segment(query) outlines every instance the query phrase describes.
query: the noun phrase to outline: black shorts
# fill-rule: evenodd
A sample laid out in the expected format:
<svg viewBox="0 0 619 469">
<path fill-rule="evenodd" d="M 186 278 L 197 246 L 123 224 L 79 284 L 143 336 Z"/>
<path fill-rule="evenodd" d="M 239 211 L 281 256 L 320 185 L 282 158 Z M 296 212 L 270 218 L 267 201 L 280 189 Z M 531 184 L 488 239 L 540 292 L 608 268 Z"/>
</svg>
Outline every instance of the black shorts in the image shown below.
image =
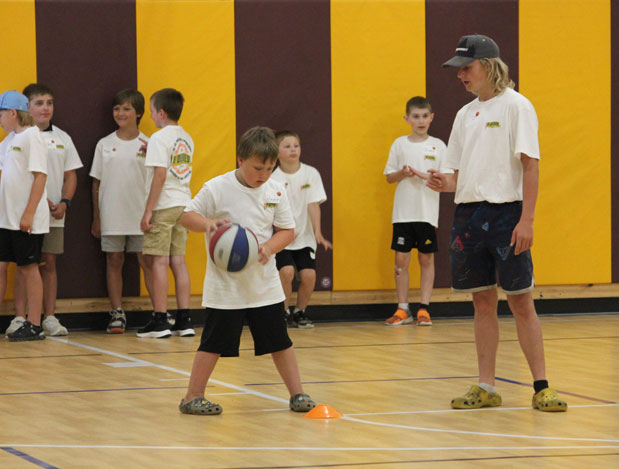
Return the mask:
<svg viewBox="0 0 619 469">
<path fill-rule="evenodd" d="M 522 202 L 495 204 L 484 202 L 458 204 L 455 212 L 450 245 L 450 255 L 453 290 L 472 292 L 486 290 L 496 287 L 498 274 L 499 283 L 506 294 L 520 294 L 532 290 L 534 286 L 533 267 L 530 249 L 514 256 L 514 247 L 510 245 L 513 230 L 521 218 Z"/>
<path fill-rule="evenodd" d="M 298 250 L 283 250 L 276 254 L 276 266 L 278 270 L 288 265 L 293 266 L 299 271 L 306 269 L 310 269 L 315 270 L 315 253 L 313 249 L 308 247 Z"/>
<path fill-rule="evenodd" d="M 201 342 L 198 351 L 219 354 L 223 357 L 238 357 L 240 340 L 244 321 L 246 317 L 253 339 L 255 355 L 262 355 L 285 350 L 293 345 L 287 333 L 287 326 L 284 314 L 284 302 L 260 307 L 232 310 L 226 310 L 210 308 L 205 308 L 205 324 L 201 338 Z"/>
<path fill-rule="evenodd" d="M 0 228 L 0 262 L 14 262 L 19 266 L 26 266 L 32 264 L 39 264 L 41 261 L 41 250 L 44 238 L 44 234 L 30 234 L 22 231 Z"/>
<path fill-rule="evenodd" d="M 393 223 L 393 232 L 391 249 L 400 252 L 410 252 L 414 247 L 421 253 L 433 253 L 438 251 L 438 245 L 436 232 L 436 228 L 430 224 L 425 222 L 408 222 L 404 223 Z"/>
</svg>

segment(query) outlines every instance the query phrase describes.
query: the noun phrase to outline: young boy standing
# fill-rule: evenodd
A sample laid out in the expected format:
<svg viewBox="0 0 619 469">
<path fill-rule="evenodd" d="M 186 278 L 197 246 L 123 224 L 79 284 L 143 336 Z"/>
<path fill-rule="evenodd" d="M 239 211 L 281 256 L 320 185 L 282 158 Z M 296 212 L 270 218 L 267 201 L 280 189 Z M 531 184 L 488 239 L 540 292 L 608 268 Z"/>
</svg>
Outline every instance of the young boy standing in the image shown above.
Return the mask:
<svg viewBox="0 0 619 469">
<path fill-rule="evenodd" d="M 180 220 L 186 206 L 191 200 L 190 184 L 194 146 L 192 138 L 178 123 L 183 109 L 184 99 L 181 93 L 174 89 L 166 88 L 153 93 L 150 102 L 151 118 L 159 130 L 152 135 L 148 145 L 145 163 L 147 169 L 146 186 L 148 194 L 144 211 L 139 227 L 144 232 L 143 253 L 147 258 L 147 262 L 152 265 L 152 282 L 151 297 L 154 311 L 152 319 L 136 333 L 139 338 L 164 338 L 173 335 L 194 336 L 195 332 L 191 326 L 191 319 L 189 314 L 190 292 L 190 280 L 184 257 L 187 237 L 187 231 Z M 174 326 L 170 327 L 167 319 L 168 267 L 172 269 L 174 277 L 178 310 Z"/>
<path fill-rule="evenodd" d="M 307 412 L 315 406 L 314 401 L 303 391 L 294 349 L 288 335 L 284 318 L 284 295 L 273 257 L 294 239 L 294 219 L 284 187 L 269 178 L 277 161 L 278 145 L 272 130 L 264 127 L 253 127 L 240 138 L 237 155 L 238 169 L 208 181 L 188 206 L 182 220 L 188 230 L 206 233 L 206 240 L 221 225 L 228 221 L 240 223 L 252 229 L 259 240 L 259 262 L 246 267 L 243 271 L 231 274 L 208 261 L 205 275 L 202 305 L 206 307 L 205 323 L 200 345 L 195 357 L 187 392 L 179 407 L 182 414 L 213 415 L 222 413 L 222 406 L 207 400 L 204 395 L 206 385 L 220 356 L 227 357 L 239 355 L 239 345 L 244 319 L 248 322 L 254 341 L 255 355 L 271 353 L 274 363 L 290 394 L 290 409 L 297 412 Z"/>
<path fill-rule="evenodd" d="M 514 83 L 509 77 L 507 65 L 501 60 L 498 46 L 491 38 L 481 35 L 461 36 L 454 58 L 444 63 L 442 67 L 456 67 L 458 78 L 467 90 L 478 97 L 457 112 L 450 137 L 447 155 L 447 165 L 456 171 L 452 175 L 432 171 L 427 185 L 436 191 L 455 192 L 456 211 L 454 217 L 450 247 L 453 290 L 473 293 L 475 338 L 480 380 L 463 395 L 451 400 L 452 408 L 463 409 L 500 406 L 503 400 L 495 388 L 495 366 L 499 340 L 497 275 L 515 319 L 519 341 L 534 379 L 533 408 L 543 411 L 567 411 L 567 405 L 549 385 L 546 376 L 542 331 L 531 294 L 534 287 L 533 267 L 530 249 L 533 243 L 533 221 L 538 190 L 540 154 L 538 136 L 538 120 L 534 107 L 528 99 L 513 89 Z"/>
<path fill-rule="evenodd" d="M 298 134 L 288 130 L 278 132 L 276 136 L 279 147 L 279 165 L 271 177 L 285 186 L 293 213 L 295 224 L 295 236 L 293 242 L 283 250 L 276 254 L 276 264 L 285 294 L 285 312 L 289 325 L 300 328 L 314 328 L 313 324 L 305 311 L 314 290 L 316 277 L 315 262 L 315 253 L 319 243 L 327 250 L 332 249 L 332 244 L 322 235 L 320 204 L 326 201 L 326 195 L 319 172 L 313 167 L 300 162 L 301 146 Z M 300 283 L 298 288 L 296 306 L 289 309 L 289 299 L 292 292 L 292 282 L 297 268 L 300 278 Z"/>
<path fill-rule="evenodd" d="M 65 215 L 69 208 L 77 186 L 76 170 L 83 166 L 76 149 L 70 136 L 51 122 L 54 112 L 54 94 L 50 87 L 40 83 L 34 83 L 24 87 L 23 94 L 29 99 L 29 111 L 47 146 L 48 169 L 46 186 L 48 207 L 50 212 L 50 222 L 49 233 L 45 234 L 43 240 L 40 269 L 43 285 L 43 303 L 44 317 L 42 324 L 47 336 L 66 336 L 68 332 L 55 315 L 58 281 L 56 265 L 56 257 L 64 253 L 64 233 Z M 26 308 L 26 291 L 19 270 L 15 278 L 15 302 L 16 316 L 12 321 L 7 331 L 15 330 L 25 320 Z"/>
<path fill-rule="evenodd" d="M 28 307 L 28 317 L 16 330 L 6 334 L 10 341 L 24 341 L 45 339 L 45 334 L 40 324 L 43 296 L 43 286 L 38 266 L 41 259 L 41 250 L 44 234 L 49 232 L 49 212 L 46 189 L 47 149 L 38 128 L 34 127 L 32 117 L 28 112 L 28 98 L 17 91 L 6 91 L 0 95 L 0 125 L 8 135 L 2 143 L 2 153 L 0 187 L 0 263 L 15 262 L 22 277 L 25 288 Z"/>
<path fill-rule="evenodd" d="M 143 234 L 140 228 L 140 222 L 144 211 L 147 194 L 146 189 L 146 175 L 144 146 L 149 139 L 140 131 L 138 125 L 144 113 L 145 102 L 142 94 L 138 90 L 128 89 L 118 92 L 113 101 L 113 117 L 119 129 L 100 140 L 97 144 L 90 174 L 92 178 L 93 221 L 91 231 L 92 235 L 101 240 L 101 246 L 106 255 L 106 275 L 108 294 L 111 304 L 110 319 L 106 333 L 124 333 L 126 326 L 126 315 L 122 307 L 122 297 L 124 252 L 135 252 L 143 271 L 147 290 L 151 291 L 152 274 L 150 264 L 146 262 L 142 253 Z"/>
<path fill-rule="evenodd" d="M 426 98 L 418 96 L 410 99 L 406 104 L 406 114 L 403 119 L 411 126 L 411 134 L 397 138 L 392 145 L 384 172 L 388 184 L 397 183 L 392 215 L 393 231 L 391 249 L 395 251 L 395 281 L 398 300 L 398 309 L 384 324 L 388 326 L 399 326 L 413 322 L 413 316 L 410 310 L 408 301 L 410 252 L 415 247 L 418 251 L 418 259 L 420 267 L 420 303 L 417 313 L 417 326 L 428 326 L 432 324 L 429 312 L 429 306 L 435 277 L 434 254 L 438 250 L 436 231 L 438 226 L 440 195 L 425 186 L 425 179 L 430 169 L 440 169 L 444 163 L 445 145 L 440 139 L 429 136 L 428 131 L 434 116 L 431 105 Z"/>
</svg>

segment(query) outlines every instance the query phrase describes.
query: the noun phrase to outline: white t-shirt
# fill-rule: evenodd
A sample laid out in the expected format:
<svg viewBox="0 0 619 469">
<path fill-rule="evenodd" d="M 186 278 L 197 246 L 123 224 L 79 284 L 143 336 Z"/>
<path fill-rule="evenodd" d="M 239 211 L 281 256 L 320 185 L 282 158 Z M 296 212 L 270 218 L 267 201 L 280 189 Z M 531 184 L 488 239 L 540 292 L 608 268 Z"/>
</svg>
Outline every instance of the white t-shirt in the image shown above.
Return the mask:
<svg viewBox="0 0 619 469">
<path fill-rule="evenodd" d="M 100 210 L 101 234 L 105 236 L 116 235 L 143 235 L 139 225 L 144 212 L 147 194 L 146 187 L 146 181 L 145 154 L 139 150 L 148 139 L 141 131 L 138 137 L 129 141 L 120 139 L 114 132 L 99 140 L 96 147 L 90 176 L 100 181 L 98 202 Z"/>
<path fill-rule="evenodd" d="M 523 169 L 520 159 L 522 152 L 534 159 L 540 159 L 538 136 L 538 120 L 534 107 L 528 99 L 512 89 L 508 88 L 503 93 L 486 101 L 475 100 L 466 105 L 457 113 L 449 140 L 447 152 L 447 166 L 459 171 L 455 199 L 455 203 L 463 203 L 485 201 L 492 203 L 504 203 L 522 200 Z"/>
<path fill-rule="evenodd" d="M 249 188 L 240 183 L 235 176 L 235 171 L 230 171 L 205 183 L 200 191 L 186 207 L 185 211 L 192 211 L 208 218 L 229 220 L 251 229 L 256 235 L 260 244 L 266 243 L 273 235 L 273 226 L 287 230 L 294 228 L 294 220 L 286 192 L 282 185 L 272 179 L 268 180 L 258 188 Z M 204 281 L 202 306 L 220 309 L 238 309 L 258 307 L 275 304 L 284 301 L 285 297 L 275 262 L 274 255 L 265 266 L 257 262 L 236 273 L 229 273 L 208 262 Z"/>
<path fill-rule="evenodd" d="M 311 220 L 309 216 L 308 205 L 312 203 L 323 203 L 327 198 L 320 174 L 314 167 L 301 163 L 300 168 L 293 174 L 282 171 L 280 167 L 276 168 L 271 177 L 276 181 L 280 182 L 286 188 L 293 214 L 295 225 L 295 238 L 293 242 L 285 248 L 288 250 L 297 250 L 309 247 L 316 251 L 317 245 Z"/>
<path fill-rule="evenodd" d="M 54 125 L 50 125 L 51 130 L 46 130 L 41 132 L 43 139 L 48 147 L 48 169 L 46 186 L 47 190 L 47 198 L 54 204 L 58 204 L 62 197 L 62 189 L 64 182 L 64 172 L 78 169 L 84 167 L 70 136 L 65 132 Z M 50 215 L 50 227 L 64 227 L 65 216 L 61 219 L 57 219 Z"/>
<path fill-rule="evenodd" d="M 428 188 L 425 183 L 426 181 L 418 177 L 408 177 L 398 182 L 394 198 L 392 217 L 392 223 L 421 222 L 428 223 L 437 228 L 438 226 L 440 197 L 439 193 Z M 430 169 L 435 169 L 445 173 L 445 155 L 446 147 L 442 140 L 429 136 L 424 142 L 411 142 L 407 136 L 403 136 L 396 139 L 392 145 L 384 172 L 385 175 L 400 171 L 406 164 L 419 171 L 426 172 Z"/>
<path fill-rule="evenodd" d="M 2 176 L 0 180 L 0 228 L 18 231 L 20 230 L 20 222 L 29 200 L 34 180 L 33 172 L 47 173 L 47 148 L 38 127 L 30 127 L 19 133 L 12 133 L 6 138 L 11 140 L 6 144 L 6 150 L 2 163 Z M 47 193 L 45 188 L 35 212 L 31 234 L 43 234 L 49 232 L 49 209 L 47 201 Z"/>
<path fill-rule="evenodd" d="M 4 158 L 10 146 L 10 143 L 16 134 L 12 130 L 0 143 L 0 172 L 2 169 L 2 164 L 4 160 Z"/>
<path fill-rule="evenodd" d="M 147 168 L 146 193 L 149 195 L 154 174 L 154 167 L 163 167 L 167 169 L 165 182 L 162 191 L 153 210 L 160 210 L 173 207 L 186 206 L 191 199 L 190 183 L 194 150 L 194 144 L 192 139 L 186 131 L 179 125 L 168 125 L 152 135 L 148 145 L 145 164 Z"/>
</svg>

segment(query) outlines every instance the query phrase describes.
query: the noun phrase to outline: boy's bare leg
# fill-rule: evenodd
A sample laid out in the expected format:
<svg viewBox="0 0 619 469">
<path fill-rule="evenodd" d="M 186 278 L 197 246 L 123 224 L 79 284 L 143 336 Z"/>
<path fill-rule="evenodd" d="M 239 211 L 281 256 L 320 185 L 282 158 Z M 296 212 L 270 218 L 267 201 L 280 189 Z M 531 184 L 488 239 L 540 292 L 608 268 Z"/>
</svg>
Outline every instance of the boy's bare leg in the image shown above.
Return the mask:
<svg viewBox="0 0 619 469">
<path fill-rule="evenodd" d="M 35 325 L 40 326 L 41 322 L 41 318 L 43 297 L 43 284 L 38 265 L 34 264 L 30 264 L 25 266 L 18 266 L 18 268 L 21 272 L 25 284 L 28 307 L 28 321 Z"/>
<path fill-rule="evenodd" d="M 289 306 L 289 299 L 291 295 L 292 291 L 292 281 L 294 277 L 294 267 L 289 265 L 282 267 L 279 271 L 280 280 L 284 291 L 285 297 L 285 309 L 287 310 Z M 298 304 L 298 298 L 297 301 Z"/>
<path fill-rule="evenodd" d="M 24 279 L 22 274 L 19 268 L 15 270 L 14 285 L 14 299 L 15 315 L 21 317 L 25 319 L 26 317 L 27 300 L 26 287 Z"/>
<path fill-rule="evenodd" d="M 195 398 L 204 396 L 207 382 L 211 375 L 220 356 L 221 355 L 208 352 L 198 351 L 195 356 L 189 383 L 187 391 L 183 401 L 188 402 Z"/>
<path fill-rule="evenodd" d="M 420 303 L 427 305 L 430 303 L 433 288 L 434 284 L 435 274 L 434 253 L 418 253 L 418 257 L 420 268 Z"/>
<path fill-rule="evenodd" d="M 43 287 L 43 304 L 44 316 L 46 317 L 54 315 L 57 295 L 57 291 L 58 283 L 57 279 L 56 260 L 57 255 L 49 253 L 42 253 L 41 258 L 42 262 L 39 266 Z"/>
<path fill-rule="evenodd" d="M 122 308 L 122 291 L 123 285 L 122 270 L 124 262 L 124 252 L 106 252 L 106 272 L 107 288 L 112 310 Z"/>
<path fill-rule="evenodd" d="M 137 255 L 138 262 L 142 269 L 143 270 L 145 286 L 146 286 L 149 295 L 152 299 L 153 278 L 152 269 L 152 259 L 147 256 L 145 256 L 140 252 L 138 252 Z"/>
<path fill-rule="evenodd" d="M 303 392 L 298 366 L 295 353 L 292 346 L 282 351 L 272 353 L 272 358 L 278 371 L 284 382 L 291 396 L 298 394 L 302 394 Z"/>
<path fill-rule="evenodd" d="M 519 295 L 508 295 L 507 300 L 516 322 L 517 332 L 519 341 L 532 373 L 534 381 L 545 380 L 545 364 L 543 340 L 541 326 L 535 308 L 531 292 L 527 292 Z"/>
<path fill-rule="evenodd" d="M 302 310 L 305 310 L 314 291 L 316 278 L 316 271 L 313 269 L 303 269 L 299 272 L 301 280 L 298 288 L 297 295 L 296 307 Z"/>
<path fill-rule="evenodd" d="M 498 302 L 498 294 L 496 288 L 492 289 L 473 293 L 473 301 L 475 310 L 474 316 L 475 339 L 477 351 L 479 375 L 479 382 L 488 384 L 494 386 L 495 380 L 495 368 L 499 337 L 499 332 L 497 312 Z"/>
<path fill-rule="evenodd" d="M 169 256 L 163 256 L 151 255 L 152 263 L 153 281 L 152 298 L 153 308 L 155 312 L 167 312 L 168 286 L 168 276 Z"/>
<path fill-rule="evenodd" d="M 175 288 L 177 304 L 178 309 L 189 309 L 190 305 L 190 299 L 191 295 L 190 288 L 190 279 L 184 255 L 174 255 L 170 257 L 170 266 L 172 270 L 175 281 Z"/>
<path fill-rule="evenodd" d="M 395 256 L 395 280 L 398 303 L 408 303 L 409 275 L 408 270 L 410 259 L 410 253 L 396 251 Z"/>
</svg>

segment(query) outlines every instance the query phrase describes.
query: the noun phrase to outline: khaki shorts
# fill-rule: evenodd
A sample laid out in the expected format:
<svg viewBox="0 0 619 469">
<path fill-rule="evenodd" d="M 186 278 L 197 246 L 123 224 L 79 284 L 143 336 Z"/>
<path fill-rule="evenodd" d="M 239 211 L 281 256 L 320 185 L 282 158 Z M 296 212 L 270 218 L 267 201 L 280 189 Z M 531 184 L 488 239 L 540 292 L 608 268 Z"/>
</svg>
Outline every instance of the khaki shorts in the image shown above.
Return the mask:
<svg viewBox="0 0 619 469">
<path fill-rule="evenodd" d="M 102 252 L 142 252 L 143 235 L 105 235 L 101 237 Z"/>
<path fill-rule="evenodd" d="M 142 254 L 160 256 L 177 255 L 184 256 L 185 252 L 187 237 L 187 231 L 179 221 L 184 212 L 185 207 L 182 206 L 153 211 L 152 220 L 151 218 L 152 228 L 144 234 Z"/>
<path fill-rule="evenodd" d="M 50 231 L 44 235 L 42 248 L 41 251 L 42 253 L 55 254 L 63 254 L 64 250 L 64 227 L 50 227 Z"/>
</svg>

